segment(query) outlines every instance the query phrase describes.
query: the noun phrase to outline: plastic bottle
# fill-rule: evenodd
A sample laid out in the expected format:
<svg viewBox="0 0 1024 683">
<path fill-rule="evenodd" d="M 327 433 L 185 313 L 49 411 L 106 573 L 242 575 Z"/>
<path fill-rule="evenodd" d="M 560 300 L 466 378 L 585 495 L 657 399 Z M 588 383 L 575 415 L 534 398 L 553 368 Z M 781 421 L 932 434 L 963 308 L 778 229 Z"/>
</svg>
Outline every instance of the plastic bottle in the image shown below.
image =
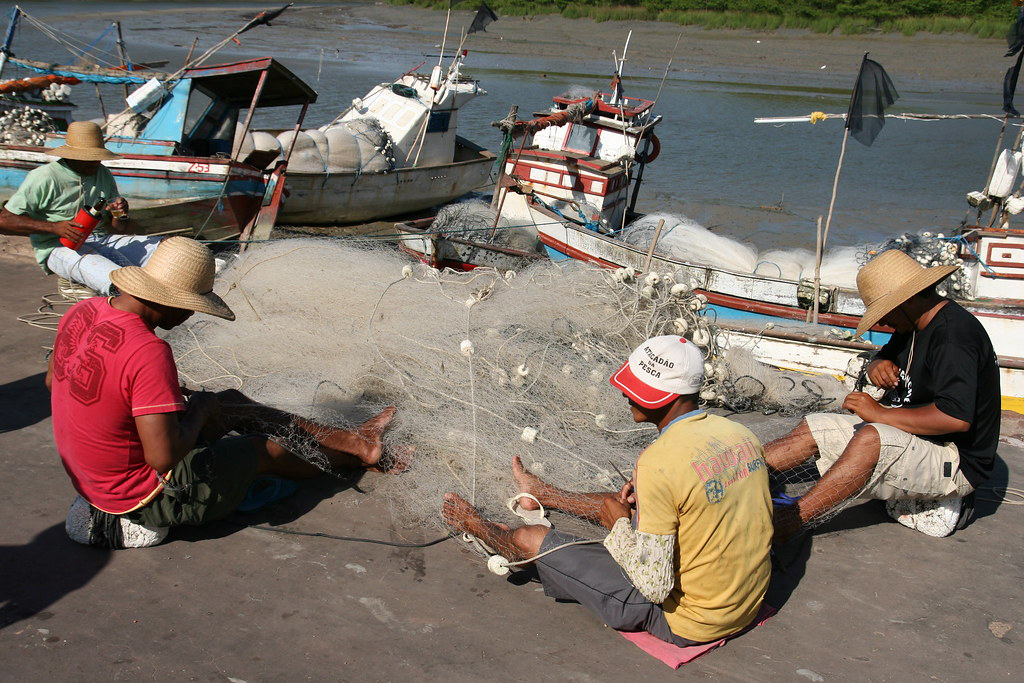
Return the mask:
<svg viewBox="0 0 1024 683">
<path fill-rule="evenodd" d="M 79 225 L 80 236 L 75 241 L 62 237 L 60 239 L 61 244 L 66 247 L 77 251 L 99 223 L 102 217 L 101 213 L 106 203 L 106 198 L 101 196 L 94 206 L 82 206 L 73 220 L 73 222 Z"/>
</svg>

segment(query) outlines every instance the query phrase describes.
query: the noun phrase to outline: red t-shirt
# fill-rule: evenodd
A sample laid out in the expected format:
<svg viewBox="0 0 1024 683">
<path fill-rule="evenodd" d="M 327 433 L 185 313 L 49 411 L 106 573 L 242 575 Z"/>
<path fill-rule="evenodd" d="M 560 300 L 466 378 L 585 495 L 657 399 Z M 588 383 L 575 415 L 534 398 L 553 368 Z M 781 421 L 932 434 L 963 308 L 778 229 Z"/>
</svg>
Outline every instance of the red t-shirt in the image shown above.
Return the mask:
<svg viewBox="0 0 1024 683">
<path fill-rule="evenodd" d="M 159 476 L 145 461 L 142 445 L 134 420 L 136 416 L 182 411 L 185 407 L 171 350 L 168 344 L 156 336 L 138 315 L 114 309 L 106 298 L 96 297 L 75 305 L 62 318 L 54 345 L 51 401 L 55 441 L 64 466 L 78 492 L 94 506 L 109 513 L 118 514 L 133 510 L 148 502 L 162 487 Z"/>
</svg>

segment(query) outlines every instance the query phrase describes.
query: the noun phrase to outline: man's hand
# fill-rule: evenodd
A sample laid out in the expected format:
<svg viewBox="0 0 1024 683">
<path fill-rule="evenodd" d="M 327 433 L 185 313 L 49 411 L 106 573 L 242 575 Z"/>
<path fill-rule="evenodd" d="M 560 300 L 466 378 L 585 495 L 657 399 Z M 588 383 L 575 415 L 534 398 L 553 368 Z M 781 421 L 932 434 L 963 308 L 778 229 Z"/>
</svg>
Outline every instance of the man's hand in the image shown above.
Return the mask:
<svg viewBox="0 0 1024 683">
<path fill-rule="evenodd" d="M 619 518 L 624 518 L 630 520 L 632 511 L 631 507 L 620 499 L 618 495 L 612 496 L 610 495 L 603 500 L 599 515 L 601 524 L 606 528 L 611 529 Z"/>
<path fill-rule="evenodd" d="M 899 382 L 900 376 L 900 371 L 897 365 L 890 360 L 882 359 L 878 359 L 871 362 L 868 366 L 867 371 L 867 375 L 872 384 L 877 387 L 888 390 L 896 388 Z"/>
<path fill-rule="evenodd" d="M 137 222 L 129 217 L 129 206 L 127 200 L 123 197 L 116 197 L 106 205 L 111 214 L 111 230 L 119 234 L 143 234 L 141 227 Z"/>
<path fill-rule="evenodd" d="M 129 204 L 125 198 L 119 196 L 110 201 L 107 208 L 115 218 L 118 218 L 129 213 Z"/>
<path fill-rule="evenodd" d="M 220 404 L 215 393 L 203 391 L 189 392 L 185 420 L 195 420 L 201 425 L 199 433 L 199 440 L 206 442 L 214 441 L 224 436 L 228 431 L 223 422 Z"/>
<path fill-rule="evenodd" d="M 84 230 L 82 226 L 72 220 L 67 221 L 49 222 L 50 232 L 60 238 L 64 238 L 73 242 L 78 242 L 81 238 Z"/>
<path fill-rule="evenodd" d="M 870 423 L 875 422 L 885 422 L 880 418 L 891 409 L 885 407 L 880 404 L 868 394 L 863 392 L 852 392 L 844 399 L 843 408 L 853 413 L 866 422 Z"/>
<path fill-rule="evenodd" d="M 636 503 L 636 497 L 632 481 L 626 481 L 618 493 L 618 500 L 629 507 L 635 507 Z"/>
</svg>

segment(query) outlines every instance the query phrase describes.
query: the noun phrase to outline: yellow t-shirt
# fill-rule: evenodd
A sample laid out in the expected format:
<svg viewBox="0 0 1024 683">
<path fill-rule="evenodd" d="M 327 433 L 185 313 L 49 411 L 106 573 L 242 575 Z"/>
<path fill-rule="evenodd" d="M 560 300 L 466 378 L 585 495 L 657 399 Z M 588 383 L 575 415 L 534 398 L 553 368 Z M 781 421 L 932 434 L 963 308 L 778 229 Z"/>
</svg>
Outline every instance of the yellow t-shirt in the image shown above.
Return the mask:
<svg viewBox="0 0 1024 683">
<path fill-rule="evenodd" d="M 638 532 L 676 536 L 676 583 L 662 607 L 671 630 L 679 636 L 698 642 L 710 641 L 738 631 L 752 622 L 767 589 L 770 573 L 770 548 L 773 531 L 771 502 L 762 444 L 746 427 L 724 418 L 703 413 L 674 422 L 640 457 L 637 464 Z"/>
</svg>

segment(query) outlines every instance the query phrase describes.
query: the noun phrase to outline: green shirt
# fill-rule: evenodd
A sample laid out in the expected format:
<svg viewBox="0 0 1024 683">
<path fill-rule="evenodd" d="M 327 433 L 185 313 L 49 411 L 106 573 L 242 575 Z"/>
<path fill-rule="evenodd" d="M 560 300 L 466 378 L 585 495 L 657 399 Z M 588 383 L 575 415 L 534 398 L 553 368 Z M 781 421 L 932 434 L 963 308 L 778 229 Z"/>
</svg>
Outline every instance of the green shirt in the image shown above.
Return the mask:
<svg viewBox="0 0 1024 683">
<path fill-rule="evenodd" d="M 50 222 L 72 220 L 83 205 L 94 206 L 101 196 L 109 201 L 118 195 L 117 187 L 111 172 L 101 165 L 93 176 L 81 176 L 70 169 L 61 158 L 30 171 L 18 190 L 4 206 L 10 213 Z M 37 261 L 46 273 L 50 272 L 45 265 L 50 252 L 60 245 L 58 236 L 48 233 L 35 233 L 29 236 Z M 96 229 L 102 233 L 103 222 Z"/>
</svg>

